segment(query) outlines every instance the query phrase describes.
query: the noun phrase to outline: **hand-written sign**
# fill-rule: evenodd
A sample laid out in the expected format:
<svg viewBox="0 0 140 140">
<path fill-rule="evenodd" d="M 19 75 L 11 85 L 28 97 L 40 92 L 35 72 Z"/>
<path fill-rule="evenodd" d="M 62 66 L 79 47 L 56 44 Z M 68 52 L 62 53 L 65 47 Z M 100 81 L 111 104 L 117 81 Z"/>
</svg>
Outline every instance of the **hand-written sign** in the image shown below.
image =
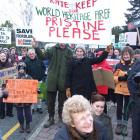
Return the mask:
<svg viewBox="0 0 140 140">
<path fill-rule="evenodd" d="M 38 81 L 36 80 L 19 79 L 18 79 L 9 79 L 7 85 L 7 87 L 6 87 L 8 91 L 9 94 L 7 99 L 5 99 L 2 101 L 9 103 L 37 103 L 37 95 Z"/>
<path fill-rule="evenodd" d="M 0 84 L 1 86 L 4 82 L 5 84 L 5 80 L 10 79 L 17 75 L 17 71 L 16 67 L 12 67 L 8 68 L 0 70 Z"/>
<path fill-rule="evenodd" d="M 11 30 L 9 28 L 5 27 L 0 27 L 0 44 L 11 44 Z"/>
<path fill-rule="evenodd" d="M 33 35 L 36 39 L 40 41 L 51 42 L 70 43 L 74 43 L 76 39 L 76 44 L 83 43 L 88 44 L 107 45 L 112 42 L 111 41 L 111 32 L 110 19 L 110 15 L 111 11 L 109 6 L 110 0 L 73 0 L 75 1 L 69 0 L 64 0 L 66 1 L 60 0 L 37 0 L 34 2 L 33 15 L 33 26 L 32 24 L 33 30 Z"/>
</svg>

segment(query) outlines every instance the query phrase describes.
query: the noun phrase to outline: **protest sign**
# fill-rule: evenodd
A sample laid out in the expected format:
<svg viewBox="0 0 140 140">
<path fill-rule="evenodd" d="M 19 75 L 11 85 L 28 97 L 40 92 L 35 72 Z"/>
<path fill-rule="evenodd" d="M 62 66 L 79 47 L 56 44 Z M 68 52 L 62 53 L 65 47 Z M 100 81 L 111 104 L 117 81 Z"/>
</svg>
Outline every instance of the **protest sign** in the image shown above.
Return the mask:
<svg viewBox="0 0 140 140">
<path fill-rule="evenodd" d="M 11 67 L 9 68 L 8 68 L 0 70 L 0 86 L 4 83 L 6 82 L 4 81 L 10 78 L 12 78 L 17 75 L 17 71 L 16 67 Z"/>
<path fill-rule="evenodd" d="M 114 81 L 113 76 L 114 78 L 113 72 L 102 70 L 104 69 L 96 69 L 98 70 L 93 70 L 94 79 L 97 86 L 107 86 L 112 89 L 116 88 L 115 87 Z"/>
<path fill-rule="evenodd" d="M 32 43 L 32 29 L 30 28 L 25 27 L 27 28 L 17 28 L 15 31 L 16 42 L 16 46 L 27 47 L 31 47 Z"/>
<path fill-rule="evenodd" d="M 37 95 L 38 81 L 36 80 L 19 79 L 18 79 L 9 79 L 7 83 L 6 90 L 7 88 L 9 95 L 8 93 L 8 98 L 3 100 L 4 102 L 11 103 L 37 103 Z"/>
<path fill-rule="evenodd" d="M 11 29 L 6 27 L 0 27 L 0 44 L 11 44 Z"/>
<path fill-rule="evenodd" d="M 80 0 L 82 1 L 77 0 L 71 1 L 73 0 L 64 0 L 66 1 L 58 0 L 37 0 L 34 2 L 33 15 L 33 19 L 32 23 L 33 31 L 33 35 L 36 39 L 37 41 L 50 42 L 70 43 L 74 43 L 78 44 L 81 43 L 88 44 L 107 45 L 111 43 L 111 26 L 110 17 L 111 11 L 109 6 L 110 0 Z"/>
</svg>

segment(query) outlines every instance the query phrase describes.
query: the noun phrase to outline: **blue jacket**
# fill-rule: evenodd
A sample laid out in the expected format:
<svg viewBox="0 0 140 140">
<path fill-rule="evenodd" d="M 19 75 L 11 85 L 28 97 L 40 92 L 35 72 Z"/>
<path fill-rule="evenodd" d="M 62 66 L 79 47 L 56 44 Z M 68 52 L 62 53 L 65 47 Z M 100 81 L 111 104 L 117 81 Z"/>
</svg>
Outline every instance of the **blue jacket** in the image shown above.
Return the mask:
<svg viewBox="0 0 140 140">
<path fill-rule="evenodd" d="M 136 98 L 136 95 L 139 94 L 140 94 L 140 84 L 139 86 L 136 82 L 135 84 L 134 77 L 139 71 L 140 73 L 140 60 L 137 60 L 133 65 L 131 68 L 131 69 L 128 74 L 128 80 L 127 78 L 128 88 L 130 92 L 130 94 L 132 98 Z"/>
<path fill-rule="evenodd" d="M 53 140 L 71 140 L 71 136 L 69 132 L 69 130 L 67 126 L 68 125 L 65 125 L 59 129 L 55 136 Z M 99 139 L 97 140 L 108 140 L 106 136 L 106 132 L 103 128 L 102 130 L 102 126 L 100 126 L 100 123 L 96 122 L 95 123 L 95 128 L 99 137 Z M 83 139 L 86 140 L 91 140 L 89 139 Z M 81 139 L 76 139 L 79 140 L 83 140 Z"/>
</svg>

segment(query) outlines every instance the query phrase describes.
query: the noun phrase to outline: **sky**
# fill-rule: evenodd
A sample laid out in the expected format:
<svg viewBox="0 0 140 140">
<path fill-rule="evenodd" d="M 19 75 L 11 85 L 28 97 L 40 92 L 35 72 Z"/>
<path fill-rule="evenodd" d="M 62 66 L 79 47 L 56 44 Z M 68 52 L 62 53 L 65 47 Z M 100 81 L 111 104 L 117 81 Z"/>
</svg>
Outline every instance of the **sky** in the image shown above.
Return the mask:
<svg viewBox="0 0 140 140">
<path fill-rule="evenodd" d="M 22 13 L 18 11 L 21 11 L 21 9 L 19 5 L 21 1 L 23 3 L 22 8 L 24 8 L 24 1 L 22 0 L 4 0 L 4 1 L 2 0 L 0 6 L 0 24 L 5 22 L 5 20 L 9 20 L 13 23 L 14 23 L 15 26 L 22 26 L 24 25 L 22 15 Z M 111 16 L 112 26 L 118 26 L 125 25 L 125 20 L 126 20 L 124 16 L 124 12 L 125 13 L 127 8 L 130 7 L 129 2 L 128 4 L 128 0 L 109 0 L 112 2 L 110 3 L 111 9 L 111 14 L 112 12 Z M 29 1 L 29 0 L 25 0 L 28 1 Z M 34 0 L 31 0 L 32 1 Z"/>
</svg>

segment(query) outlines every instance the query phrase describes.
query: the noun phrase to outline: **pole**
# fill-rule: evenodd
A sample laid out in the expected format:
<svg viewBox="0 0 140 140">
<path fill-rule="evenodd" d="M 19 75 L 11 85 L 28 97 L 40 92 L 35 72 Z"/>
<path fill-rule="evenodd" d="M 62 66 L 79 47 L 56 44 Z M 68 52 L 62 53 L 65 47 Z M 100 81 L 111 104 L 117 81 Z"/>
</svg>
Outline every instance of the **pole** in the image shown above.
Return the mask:
<svg viewBox="0 0 140 140">
<path fill-rule="evenodd" d="M 138 36 L 138 45 L 140 45 L 140 34 L 138 28 L 136 28 Z"/>
</svg>

